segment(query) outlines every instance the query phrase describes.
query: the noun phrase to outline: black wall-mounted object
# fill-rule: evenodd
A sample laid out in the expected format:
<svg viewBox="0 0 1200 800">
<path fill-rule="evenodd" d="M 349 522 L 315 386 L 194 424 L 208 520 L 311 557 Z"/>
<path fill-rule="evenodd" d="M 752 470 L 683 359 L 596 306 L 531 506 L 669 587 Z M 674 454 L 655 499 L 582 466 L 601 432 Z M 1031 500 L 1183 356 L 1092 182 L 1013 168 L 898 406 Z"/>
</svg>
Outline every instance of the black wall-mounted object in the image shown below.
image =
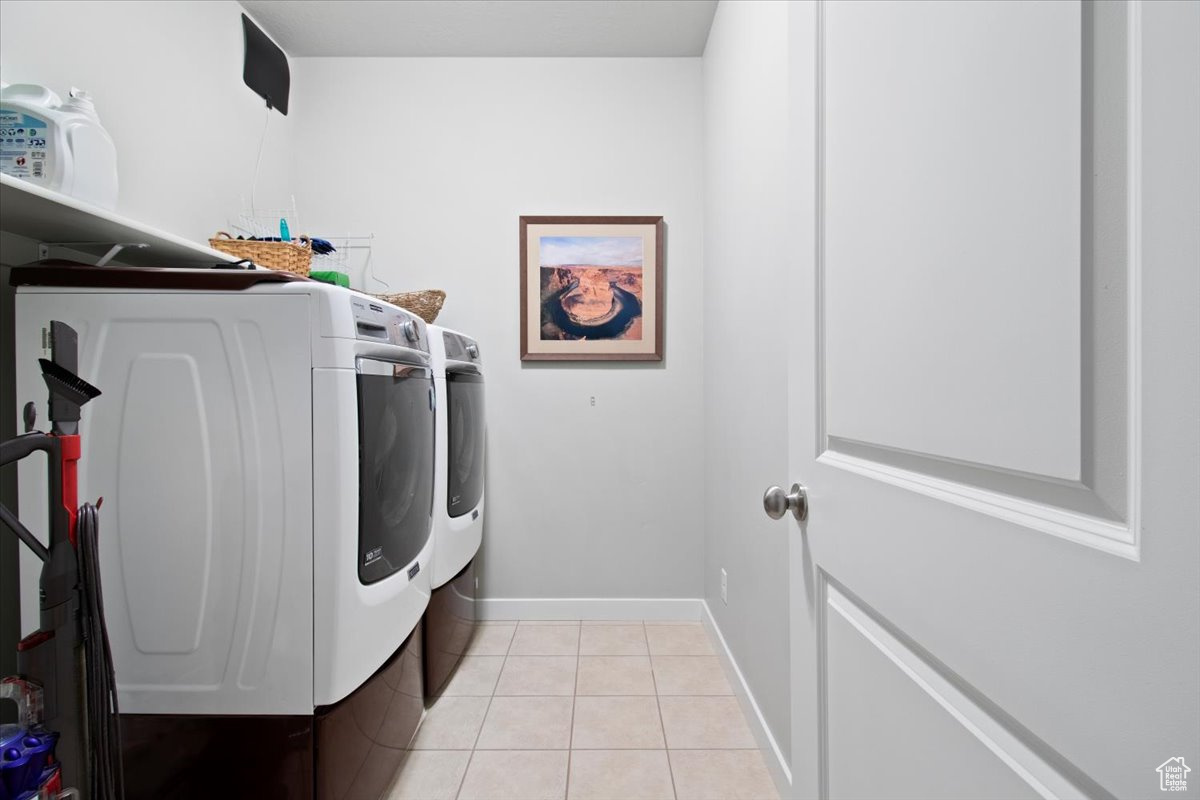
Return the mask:
<svg viewBox="0 0 1200 800">
<path fill-rule="evenodd" d="M 286 55 L 256 24 L 243 13 L 242 17 L 245 46 L 245 56 L 243 76 L 246 85 L 265 99 L 269 108 L 274 108 L 287 116 L 290 85 L 290 71 Z"/>
</svg>

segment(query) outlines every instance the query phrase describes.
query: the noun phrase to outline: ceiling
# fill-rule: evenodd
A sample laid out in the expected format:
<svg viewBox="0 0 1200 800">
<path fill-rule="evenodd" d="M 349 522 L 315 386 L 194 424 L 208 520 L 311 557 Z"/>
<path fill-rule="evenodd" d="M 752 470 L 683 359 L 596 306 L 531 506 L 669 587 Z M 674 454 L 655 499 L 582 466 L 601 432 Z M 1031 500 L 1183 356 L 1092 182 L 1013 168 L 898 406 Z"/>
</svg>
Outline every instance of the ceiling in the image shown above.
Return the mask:
<svg viewBox="0 0 1200 800">
<path fill-rule="evenodd" d="M 250 14 L 290 56 L 698 56 L 702 54 L 718 0 L 240 0 Z"/>
</svg>

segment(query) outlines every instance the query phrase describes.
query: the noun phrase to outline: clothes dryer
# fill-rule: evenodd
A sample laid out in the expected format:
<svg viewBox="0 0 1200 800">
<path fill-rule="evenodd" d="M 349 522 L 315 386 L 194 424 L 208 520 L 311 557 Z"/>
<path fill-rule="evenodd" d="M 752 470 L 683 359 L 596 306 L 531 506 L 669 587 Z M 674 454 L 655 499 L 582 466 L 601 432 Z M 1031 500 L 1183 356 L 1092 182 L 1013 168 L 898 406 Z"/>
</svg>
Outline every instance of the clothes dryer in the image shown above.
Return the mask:
<svg viewBox="0 0 1200 800">
<path fill-rule="evenodd" d="M 431 578 L 432 595 L 425 619 L 425 682 L 427 695 L 436 694 L 450 677 L 473 636 L 476 618 L 475 603 L 477 585 L 474 560 L 482 541 L 485 493 L 484 478 L 486 430 L 483 365 L 478 341 L 462 333 L 430 325 L 430 338 L 437 398 L 434 500 L 434 551 Z"/>
</svg>

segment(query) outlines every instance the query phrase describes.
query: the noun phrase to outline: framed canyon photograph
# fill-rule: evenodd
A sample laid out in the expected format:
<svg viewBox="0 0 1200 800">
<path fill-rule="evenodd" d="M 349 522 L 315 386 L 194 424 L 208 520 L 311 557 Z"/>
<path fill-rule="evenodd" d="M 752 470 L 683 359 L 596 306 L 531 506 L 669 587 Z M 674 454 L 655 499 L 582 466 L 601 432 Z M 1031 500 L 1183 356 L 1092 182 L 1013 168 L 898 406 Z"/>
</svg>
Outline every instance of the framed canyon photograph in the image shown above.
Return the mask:
<svg viewBox="0 0 1200 800">
<path fill-rule="evenodd" d="M 662 216 L 521 216 L 520 225 L 521 360 L 526 361 L 575 361 L 594 360 L 661 361 L 663 357 L 663 314 L 664 224 Z"/>
</svg>

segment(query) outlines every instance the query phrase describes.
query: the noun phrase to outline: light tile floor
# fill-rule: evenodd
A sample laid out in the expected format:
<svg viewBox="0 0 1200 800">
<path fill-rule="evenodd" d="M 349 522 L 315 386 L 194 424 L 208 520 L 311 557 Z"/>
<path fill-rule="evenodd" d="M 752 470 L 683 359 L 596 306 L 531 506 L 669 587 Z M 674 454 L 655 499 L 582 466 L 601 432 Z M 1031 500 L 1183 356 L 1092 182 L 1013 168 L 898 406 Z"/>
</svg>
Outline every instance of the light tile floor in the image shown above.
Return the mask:
<svg viewBox="0 0 1200 800">
<path fill-rule="evenodd" d="M 386 800 L 700 800 L 774 800 L 779 797 L 705 629 L 699 623 L 621 622 L 524 622 L 516 623 L 482 622 L 454 677 L 427 713 Z"/>
</svg>

